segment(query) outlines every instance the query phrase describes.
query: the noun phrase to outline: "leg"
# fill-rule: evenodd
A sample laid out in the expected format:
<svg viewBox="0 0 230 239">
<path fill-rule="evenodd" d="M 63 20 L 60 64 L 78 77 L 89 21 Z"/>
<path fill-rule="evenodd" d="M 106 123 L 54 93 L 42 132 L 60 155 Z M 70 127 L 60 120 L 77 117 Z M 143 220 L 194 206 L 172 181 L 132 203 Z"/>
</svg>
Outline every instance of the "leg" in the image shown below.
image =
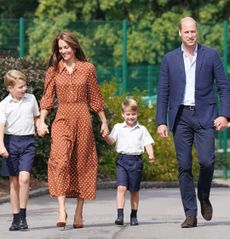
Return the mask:
<svg viewBox="0 0 230 239">
<path fill-rule="evenodd" d="M 18 176 L 11 176 L 9 177 L 10 185 L 10 197 L 11 207 L 13 214 L 13 220 L 11 225 L 9 229 L 11 231 L 13 231 L 20 230 L 19 223 L 19 212 L 20 208 L 19 203 L 19 185 Z"/>
<path fill-rule="evenodd" d="M 65 227 L 66 225 L 67 215 L 65 205 L 65 196 L 60 196 L 56 197 L 58 198 L 58 220 L 56 224 L 57 227 Z"/>
<path fill-rule="evenodd" d="M 139 192 L 131 192 L 130 195 L 131 212 L 130 217 L 130 225 L 135 226 L 133 225 L 137 225 L 139 224 L 137 218 L 137 213 L 139 201 Z"/>
<path fill-rule="evenodd" d="M 125 186 L 119 185 L 117 188 L 117 208 L 121 208 L 123 209 L 125 205 L 125 196 L 127 189 L 127 187 Z"/>
<path fill-rule="evenodd" d="M 208 128 L 210 129 L 200 129 L 196 130 L 195 135 L 195 146 L 197 151 L 199 163 L 200 163 L 200 167 L 198 183 L 198 199 L 200 200 L 201 206 L 201 213 L 205 220 L 211 220 L 212 216 L 212 206 L 209 200 L 211 185 L 212 180 L 214 171 L 215 151 L 215 145 L 214 141 L 215 137 L 213 128 Z"/>
<path fill-rule="evenodd" d="M 139 201 L 139 192 L 131 192 L 130 195 L 131 196 L 130 199 L 131 209 L 133 210 L 137 210 L 138 209 Z"/>
<path fill-rule="evenodd" d="M 9 177 L 10 185 L 10 194 L 11 206 L 13 214 L 15 214 L 19 213 L 20 208 L 19 201 L 19 177 L 17 176 L 11 176 Z"/>
<path fill-rule="evenodd" d="M 19 174 L 19 192 L 20 204 L 20 208 L 27 208 L 28 198 L 29 194 L 30 180 L 30 173 L 25 171 L 21 171 Z"/>
<path fill-rule="evenodd" d="M 122 185 L 119 185 L 117 188 L 117 219 L 115 220 L 115 224 L 118 225 L 123 225 L 124 223 L 124 212 L 125 200 L 125 196 L 127 189 L 127 187 Z"/>
<path fill-rule="evenodd" d="M 179 178 L 179 182 L 181 194 L 182 201 L 186 217 L 191 216 L 196 217 L 197 213 L 197 204 L 196 199 L 195 186 L 193 181 L 192 166 L 192 147 L 194 139 L 194 132 L 193 128 L 194 114 L 195 112 L 188 110 L 184 109 L 179 111 L 177 118 L 176 124 L 173 132 L 176 151 L 176 155 L 178 163 Z"/>
<path fill-rule="evenodd" d="M 77 228 L 81 228 L 85 227 L 83 225 L 83 213 L 84 199 L 82 198 L 77 198 L 77 203 L 75 211 L 74 220 L 73 227 L 77 229 Z"/>
<path fill-rule="evenodd" d="M 28 225 L 26 219 L 26 211 L 28 200 L 29 193 L 30 179 L 30 173 L 25 171 L 21 171 L 19 174 L 19 190 L 20 208 L 20 229 L 28 229 Z"/>
</svg>

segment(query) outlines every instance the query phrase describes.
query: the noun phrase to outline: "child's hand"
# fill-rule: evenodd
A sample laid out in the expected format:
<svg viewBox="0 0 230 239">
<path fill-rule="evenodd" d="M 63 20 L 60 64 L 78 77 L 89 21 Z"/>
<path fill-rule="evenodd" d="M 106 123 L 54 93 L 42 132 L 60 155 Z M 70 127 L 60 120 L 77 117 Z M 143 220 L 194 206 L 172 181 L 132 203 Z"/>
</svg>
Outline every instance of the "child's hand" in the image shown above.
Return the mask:
<svg viewBox="0 0 230 239">
<path fill-rule="evenodd" d="M 155 157 L 153 156 L 150 157 L 149 155 L 149 160 L 148 160 L 150 164 L 154 164 L 156 161 Z"/>
<path fill-rule="evenodd" d="M 0 146 L 0 156 L 2 156 L 4 158 L 8 158 L 9 156 L 9 154 L 5 147 L 6 146 Z"/>
<path fill-rule="evenodd" d="M 44 137 L 46 135 L 44 134 L 49 134 L 49 132 L 48 125 L 44 123 L 40 122 L 37 128 L 37 132 L 40 137 Z"/>
</svg>

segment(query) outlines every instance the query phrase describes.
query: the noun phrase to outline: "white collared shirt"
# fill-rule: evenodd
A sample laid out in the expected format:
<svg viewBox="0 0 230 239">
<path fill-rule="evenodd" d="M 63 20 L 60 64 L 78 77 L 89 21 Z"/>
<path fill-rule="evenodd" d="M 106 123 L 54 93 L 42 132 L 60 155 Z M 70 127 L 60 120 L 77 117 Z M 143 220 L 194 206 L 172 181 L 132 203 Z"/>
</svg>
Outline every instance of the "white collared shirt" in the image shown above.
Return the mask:
<svg viewBox="0 0 230 239">
<path fill-rule="evenodd" d="M 34 117 L 39 116 L 39 110 L 35 95 L 26 93 L 23 98 L 19 101 L 16 101 L 10 94 L 4 99 L 0 102 L 0 122 L 5 124 L 4 132 L 5 134 L 16 135 L 31 135 L 35 133 L 34 121 Z"/>
<path fill-rule="evenodd" d="M 110 136 L 116 143 L 116 151 L 119 153 L 131 155 L 139 155 L 143 153 L 144 151 L 144 147 L 147 145 L 155 143 L 153 139 L 146 128 L 138 123 L 133 127 L 131 128 L 124 122 L 122 123 L 117 123 L 113 128 L 110 134 Z"/>
<path fill-rule="evenodd" d="M 190 61 L 183 48 L 183 44 L 182 43 L 181 49 L 183 53 L 183 57 L 185 69 L 186 81 L 184 96 L 184 99 L 182 103 L 184 105 L 195 105 L 195 71 L 196 67 L 197 51 L 197 45 L 194 51 L 194 55 L 192 59 L 192 61 Z"/>
</svg>

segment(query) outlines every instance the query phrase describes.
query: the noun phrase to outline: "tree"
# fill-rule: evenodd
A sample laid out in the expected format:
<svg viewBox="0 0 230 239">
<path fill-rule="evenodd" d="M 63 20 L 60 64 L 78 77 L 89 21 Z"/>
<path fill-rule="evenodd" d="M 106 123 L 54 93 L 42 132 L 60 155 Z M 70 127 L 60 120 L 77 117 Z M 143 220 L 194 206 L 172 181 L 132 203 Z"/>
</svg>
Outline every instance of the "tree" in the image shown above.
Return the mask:
<svg viewBox="0 0 230 239">
<path fill-rule="evenodd" d="M 179 19 L 184 16 L 193 16 L 199 21 L 207 22 L 201 26 L 201 39 L 203 43 L 216 48 L 220 51 L 223 47 L 222 42 L 222 25 L 218 23 L 229 17 L 227 9 L 229 1 L 223 0 L 218 1 L 214 0 L 209 2 L 194 0 L 190 1 L 142 0 L 137 1 L 133 0 L 85 0 L 80 2 L 75 0 L 47 1 L 41 0 L 37 9 L 33 27 L 29 30 L 30 40 L 30 54 L 37 57 L 46 58 L 49 52 L 51 40 L 56 32 L 66 29 L 77 32 L 85 49 L 90 57 L 97 60 L 105 54 L 108 56 L 106 60 L 102 60 L 103 64 L 111 65 L 121 65 L 122 51 L 122 24 L 121 20 L 128 19 L 129 23 L 128 38 L 128 63 L 133 64 L 147 63 L 154 64 L 159 64 L 164 53 L 180 45 L 179 41 L 177 27 Z M 205 24 L 210 21 L 214 22 L 214 25 Z M 83 28 L 79 27 L 78 22 L 82 24 Z M 93 20 L 95 24 L 90 24 Z M 212 31 L 213 27 L 216 31 Z"/>
</svg>

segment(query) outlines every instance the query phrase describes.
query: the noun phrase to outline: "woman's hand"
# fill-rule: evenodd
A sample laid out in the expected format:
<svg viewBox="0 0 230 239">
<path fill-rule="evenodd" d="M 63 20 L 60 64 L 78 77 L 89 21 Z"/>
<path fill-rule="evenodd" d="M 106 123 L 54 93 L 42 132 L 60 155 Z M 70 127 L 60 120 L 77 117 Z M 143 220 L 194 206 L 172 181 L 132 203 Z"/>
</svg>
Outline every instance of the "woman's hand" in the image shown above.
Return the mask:
<svg viewBox="0 0 230 239">
<path fill-rule="evenodd" d="M 104 137 L 108 135 L 109 134 L 109 130 L 108 127 L 107 122 L 102 122 L 101 127 L 100 134 L 101 132 L 102 137 Z"/>
</svg>

